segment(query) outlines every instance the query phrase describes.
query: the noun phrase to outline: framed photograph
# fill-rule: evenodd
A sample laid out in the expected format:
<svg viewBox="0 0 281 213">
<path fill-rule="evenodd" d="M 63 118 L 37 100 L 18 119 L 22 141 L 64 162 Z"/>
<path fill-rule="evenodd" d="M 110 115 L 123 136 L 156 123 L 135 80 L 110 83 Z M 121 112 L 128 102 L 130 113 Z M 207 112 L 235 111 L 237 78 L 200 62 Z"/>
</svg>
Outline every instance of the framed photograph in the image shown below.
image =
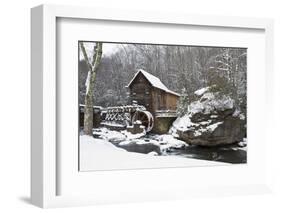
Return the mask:
<svg viewBox="0 0 281 213">
<path fill-rule="evenodd" d="M 31 9 L 32 36 L 32 128 L 31 193 L 32 203 L 41 207 L 52 207 L 124 202 L 138 202 L 148 200 L 180 199 L 197 196 L 220 196 L 270 192 L 268 180 L 270 173 L 266 148 L 270 142 L 268 138 L 270 131 L 267 108 L 272 104 L 270 92 L 272 85 L 273 26 L 272 20 L 266 19 L 206 16 L 193 16 L 185 14 L 168 14 L 133 11 L 121 11 L 90 8 L 44 5 Z"/>
</svg>

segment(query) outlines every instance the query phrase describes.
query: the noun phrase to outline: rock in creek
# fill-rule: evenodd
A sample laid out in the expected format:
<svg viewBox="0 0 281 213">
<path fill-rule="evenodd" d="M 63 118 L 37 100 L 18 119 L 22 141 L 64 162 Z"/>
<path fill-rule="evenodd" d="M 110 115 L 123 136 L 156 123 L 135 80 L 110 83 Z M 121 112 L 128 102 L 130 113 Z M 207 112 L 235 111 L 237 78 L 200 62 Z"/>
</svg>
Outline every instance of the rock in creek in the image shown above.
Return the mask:
<svg viewBox="0 0 281 213">
<path fill-rule="evenodd" d="M 245 117 L 235 105 L 235 101 L 228 96 L 220 93 L 221 92 L 210 92 L 210 89 L 205 89 L 204 92 L 195 94 L 197 96 L 197 100 L 193 101 L 189 106 L 188 113 L 183 116 L 176 119 L 171 128 L 170 131 L 173 135 L 189 144 L 207 146 L 213 146 L 225 144 L 231 144 L 243 140 L 246 134 L 246 124 Z"/>
</svg>

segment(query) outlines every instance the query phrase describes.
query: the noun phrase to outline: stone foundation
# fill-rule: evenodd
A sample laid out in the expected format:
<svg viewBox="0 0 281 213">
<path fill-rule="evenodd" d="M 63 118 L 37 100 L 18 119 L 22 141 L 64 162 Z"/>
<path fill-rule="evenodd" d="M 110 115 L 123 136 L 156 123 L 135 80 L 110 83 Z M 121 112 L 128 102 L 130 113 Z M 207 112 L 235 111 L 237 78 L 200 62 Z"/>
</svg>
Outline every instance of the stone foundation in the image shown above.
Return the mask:
<svg viewBox="0 0 281 213">
<path fill-rule="evenodd" d="M 152 130 L 152 133 L 160 134 L 164 134 L 168 133 L 169 130 L 173 122 L 175 121 L 176 117 L 155 117 L 154 122 L 154 126 Z"/>
</svg>

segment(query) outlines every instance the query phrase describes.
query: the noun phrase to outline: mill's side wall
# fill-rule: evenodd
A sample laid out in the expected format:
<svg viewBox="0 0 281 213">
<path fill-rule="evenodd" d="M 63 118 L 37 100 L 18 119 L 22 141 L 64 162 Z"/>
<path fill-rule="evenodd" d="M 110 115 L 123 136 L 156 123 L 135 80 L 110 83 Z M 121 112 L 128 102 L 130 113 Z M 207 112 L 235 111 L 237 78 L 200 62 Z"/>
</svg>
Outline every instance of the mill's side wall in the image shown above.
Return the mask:
<svg viewBox="0 0 281 213">
<path fill-rule="evenodd" d="M 133 101 L 135 101 L 140 105 L 142 105 L 146 107 L 148 111 L 151 111 L 152 109 L 152 105 L 151 101 L 154 100 L 150 97 L 152 97 L 152 88 L 149 82 L 141 75 L 140 75 L 138 76 L 137 76 L 133 83 L 130 87 L 130 103 L 128 104 L 132 104 Z"/>
<path fill-rule="evenodd" d="M 172 94 L 166 93 L 166 109 L 172 110 L 176 110 L 177 109 L 177 105 L 179 97 Z"/>
<path fill-rule="evenodd" d="M 175 116 L 164 116 L 158 117 L 156 115 L 158 111 L 176 111 L 179 97 L 177 96 L 152 86 L 148 80 L 142 75 L 138 75 L 134 80 L 129 87 L 130 93 L 130 104 L 136 100 L 137 104 L 145 106 L 148 111 L 153 114 L 154 122 L 154 126 L 152 132 L 159 133 L 163 134 L 168 132 L 171 125 L 176 118 Z"/>
</svg>

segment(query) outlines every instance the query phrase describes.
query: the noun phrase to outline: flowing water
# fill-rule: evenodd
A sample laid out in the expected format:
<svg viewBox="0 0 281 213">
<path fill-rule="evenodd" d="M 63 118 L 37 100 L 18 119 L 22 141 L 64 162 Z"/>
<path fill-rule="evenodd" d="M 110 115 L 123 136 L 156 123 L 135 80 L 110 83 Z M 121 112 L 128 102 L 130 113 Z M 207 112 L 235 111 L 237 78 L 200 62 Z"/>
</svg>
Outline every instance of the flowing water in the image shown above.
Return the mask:
<svg viewBox="0 0 281 213">
<path fill-rule="evenodd" d="M 174 155 L 189 158 L 193 158 L 197 159 L 208 160 L 224 162 L 237 164 L 242 163 L 247 163 L 247 152 L 236 145 L 230 145 L 232 146 L 227 145 L 229 146 L 210 147 L 194 146 L 189 146 L 183 149 L 173 149 L 169 152 L 168 152 L 164 155 Z"/>
<path fill-rule="evenodd" d="M 131 152 L 148 153 L 152 151 L 158 152 L 160 155 L 171 156 L 175 156 L 189 158 L 206 160 L 217 161 L 236 164 L 247 163 L 247 154 L 246 147 L 241 147 L 237 144 L 228 145 L 224 145 L 211 147 L 207 147 L 191 145 L 180 149 L 172 148 L 167 151 L 163 153 L 159 153 L 158 147 L 153 148 L 153 146 L 146 145 L 132 146 L 120 146 L 114 143 L 119 147 Z M 145 136 L 147 140 L 150 136 Z"/>
<path fill-rule="evenodd" d="M 243 163 L 247 163 L 247 154 L 246 147 L 242 147 L 237 144 L 209 147 L 197 146 L 191 145 L 181 148 L 171 148 L 165 152 L 161 152 L 159 146 L 151 144 L 132 144 L 128 146 L 120 146 L 119 144 L 123 140 L 110 140 L 111 143 L 118 147 L 126 150 L 130 152 L 135 152 L 142 153 L 146 154 L 153 151 L 158 153 L 159 155 L 172 156 L 197 159 L 216 161 L 237 164 Z M 155 135 L 149 134 L 141 138 L 137 138 L 145 141 L 149 141 L 151 139 L 155 140 Z M 96 136 L 93 137 L 98 137 L 98 135 Z"/>
</svg>

